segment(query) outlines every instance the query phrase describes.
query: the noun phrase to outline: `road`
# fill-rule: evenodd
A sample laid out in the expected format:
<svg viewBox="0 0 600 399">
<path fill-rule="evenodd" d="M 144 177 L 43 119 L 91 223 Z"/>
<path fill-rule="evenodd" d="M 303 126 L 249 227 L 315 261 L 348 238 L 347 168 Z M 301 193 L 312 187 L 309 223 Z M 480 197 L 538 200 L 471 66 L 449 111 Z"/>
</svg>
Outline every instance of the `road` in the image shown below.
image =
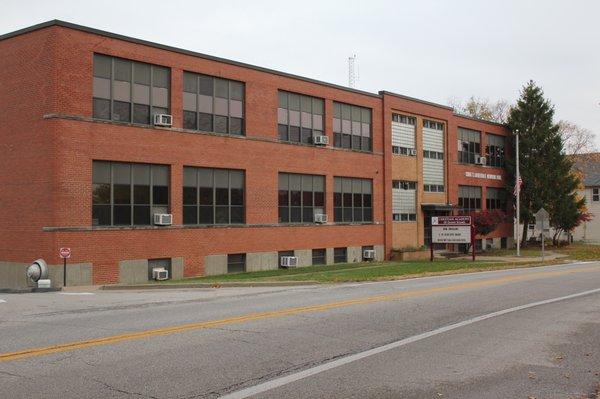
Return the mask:
<svg viewBox="0 0 600 399">
<path fill-rule="evenodd" d="M 386 282 L 317 286 L 201 289 L 194 290 L 116 291 L 22 294 L 0 294 L 0 398 L 437 398 L 591 398 L 600 381 L 600 262 L 567 265 L 432 277 Z"/>
</svg>

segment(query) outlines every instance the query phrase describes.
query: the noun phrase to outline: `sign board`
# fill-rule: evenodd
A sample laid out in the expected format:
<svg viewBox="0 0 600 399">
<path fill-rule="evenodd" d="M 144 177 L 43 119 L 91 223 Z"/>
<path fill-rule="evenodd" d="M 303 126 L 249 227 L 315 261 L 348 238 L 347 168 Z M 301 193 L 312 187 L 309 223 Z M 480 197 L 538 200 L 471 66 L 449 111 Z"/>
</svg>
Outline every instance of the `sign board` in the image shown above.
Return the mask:
<svg viewBox="0 0 600 399">
<path fill-rule="evenodd" d="M 71 254 L 71 249 L 69 248 L 64 247 L 59 249 L 59 254 L 61 258 L 66 259 L 70 258 Z"/>
<path fill-rule="evenodd" d="M 549 231 L 549 214 L 543 207 L 534 214 L 534 215 L 536 222 L 536 229 L 542 231 Z"/>
<path fill-rule="evenodd" d="M 458 244 L 467 244 L 471 243 L 471 225 L 438 225 L 436 226 L 432 226 L 432 242 L 435 243 Z"/>
<path fill-rule="evenodd" d="M 433 216 L 431 219 L 432 228 L 434 226 L 471 226 L 471 216 Z"/>
<path fill-rule="evenodd" d="M 466 177 L 482 179 L 495 180 L 502 180 L 502 176 L 500 175 L 486 173 L 472 172 L 467 171 L 465 174 Z"/>
</svg>

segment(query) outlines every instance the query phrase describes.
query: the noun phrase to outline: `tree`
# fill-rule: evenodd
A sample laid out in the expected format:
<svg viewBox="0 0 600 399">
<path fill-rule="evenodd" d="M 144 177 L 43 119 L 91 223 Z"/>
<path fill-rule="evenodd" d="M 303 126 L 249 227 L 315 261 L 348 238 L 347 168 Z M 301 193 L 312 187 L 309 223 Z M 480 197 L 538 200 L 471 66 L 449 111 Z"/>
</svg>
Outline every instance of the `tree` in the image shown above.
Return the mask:
<svg viewBox="0 0 600 399">
<path fill-rule="evenodd" d="M 559 125 L 553 123 L 554 109 L 549 100 L 545 99 L 543 91 L 530 80 L 523 88 L 516 106 L 511 109 L 507 123 L 514 135 L 518 132 L 520 140 L 520 171 L 523 182 L 520 198 L 521 202 L 520 211 L 522 224 L 526 226 L 534 221 L 534 215 L 542 206 L 549 211 L 551 226 L 564 231 L 570 231 L 585 212 L 585 201 L 577 198 L 576 191 L 580 184 L 578 176 L 571 172 L 572 162 L 565 154 Z M 515 160 L 510 158 L 507 162 L 507 169 L 512 178 L 513 185 L 515 180 Z M 528 229 L 523 228 L 522 243 L 526 244 Z"/>
<path fill-rule="evenodd" d="M 506 219 L 504 213 L 499 210 L 486 210 L 484 211 L 475 212 L 472 214 L 475 233 L 476 235 L 483 236 L 487 235 L 494 231 L 498 226 L 502 222 Z"/>
<path fill-rule="evenodd" d="M 472 96 L 465 103 L 456 99 L 450 99 L 449 104 L 454 108 L 457 113 L 472 117 L 502 124 L 506 123 L 510 107 L 509 103 L 505 100 L 498 100 L 494 102 L 487 99 L 483 99 Z"/>
<path fill-rule="evenodd" d="M 597 149 L 595 142 L 595 135 L 589 130 L 581 127 L 574 123 L 564 120 L 558 121 L 559 132 L 563 140 L 566 153 L 570 155 L 577 155 L 595 152 Z"/>
</svg>

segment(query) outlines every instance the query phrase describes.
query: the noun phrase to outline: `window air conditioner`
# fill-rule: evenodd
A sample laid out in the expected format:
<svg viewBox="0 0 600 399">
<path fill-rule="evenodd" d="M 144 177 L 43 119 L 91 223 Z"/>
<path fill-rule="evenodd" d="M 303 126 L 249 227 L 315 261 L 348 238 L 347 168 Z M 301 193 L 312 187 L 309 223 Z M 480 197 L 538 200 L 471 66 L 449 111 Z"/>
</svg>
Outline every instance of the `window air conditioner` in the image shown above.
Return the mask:
<svg viewBox="0 0 600 399">
<path fill-rule="evenodd" d="M 167 114 L 155 114 L 154 117 L 154 125 L 156 126 L 171 127 L 172 125 L 172 116 Z"/>
<path fill-rule="evenodd" d="M 167 269 L 163 268 L 153 268 L 152 271 L 152 275 L 153 279 L 159 281 L 166 280 L 169 278 L 168 274 L 169 274 Z"/>
<path fill-rule="evenodd" d="M 363 253 L 363 259 L 366 259 L 370 260 L 375 259 L 375 250 L 370 250 L 370 249 L 368 250 L 364 250 Z"/>
<path fill-rule="evenodd" d="M 286 268 L 297 267 L 298 259 L 297 257 L 293 256 L 282 256 L 280 262 L 280 266 Z"/>
<path fill-rule="evenodd" d="M 329 137 L 325 135 L 316 135 L 318 136 L 314 136 L 313 141 L 314 144 L 317 145 L 328 145 L 329 143 Z"/>
<path fill-rule="evenodd" d="M 416 156 L 416 150 L 415 148 L 411 148 L 410 150 L 409 148 L 409 155 L 412 156 Z"/>
<path fill-rule="evenodd" d="M 160 214 L 156 213 L 155 215 L 154 213 L 154 225 L 163 226 L 168 226 L 172 224 L 172 214 Z"/>
<path fill-rule="evenodd" d="M 487 161 L 486 157 L 482 156 L 479 156 L 476 163 L 481 165 L 484 166 L 486 165 Z"/>
<path fill-rule="evenodd" d="M 325 214 L 315 214 L 314 217 L 314 222 L 317 223 L 324 224 L 322 223 L 327 223 L 327 215 Z"/>
</svg>

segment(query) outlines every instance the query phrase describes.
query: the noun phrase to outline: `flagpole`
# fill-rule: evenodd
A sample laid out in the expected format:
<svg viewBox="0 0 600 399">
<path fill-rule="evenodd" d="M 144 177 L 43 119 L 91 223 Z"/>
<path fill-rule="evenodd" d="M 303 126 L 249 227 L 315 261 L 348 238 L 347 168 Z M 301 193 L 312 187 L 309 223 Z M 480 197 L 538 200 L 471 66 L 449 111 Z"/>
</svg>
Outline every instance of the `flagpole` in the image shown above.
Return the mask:
<svg viewBox="0 0 600 399">
<path fill-rule="evenodd" d="M 519 153 L 519 131 L 515 129 L 516 137 L 516 180 L 515 184 L 516 190 L 516 220 L 517 226 L 516 230 L 517 234 L 516 233 L 517 245 L 517 256 L 520 257 L 520 230 L 519 232 L 520 224 L 520 176 Z"/>
</svg>

